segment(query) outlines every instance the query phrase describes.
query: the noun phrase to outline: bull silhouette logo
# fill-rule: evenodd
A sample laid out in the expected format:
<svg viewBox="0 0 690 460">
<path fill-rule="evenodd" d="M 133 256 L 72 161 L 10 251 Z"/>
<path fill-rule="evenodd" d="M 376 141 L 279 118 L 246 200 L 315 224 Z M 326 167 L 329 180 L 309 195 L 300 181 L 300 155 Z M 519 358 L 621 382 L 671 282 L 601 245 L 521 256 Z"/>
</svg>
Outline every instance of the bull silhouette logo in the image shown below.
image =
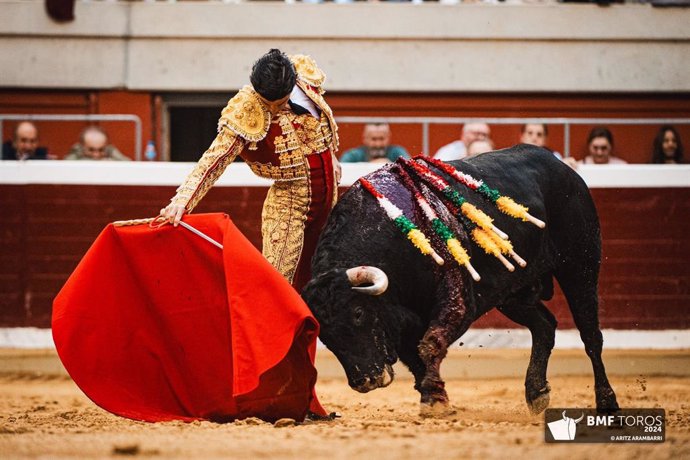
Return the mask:
<svg viewBox="0 0 690 460">
<path fill-rule="evenodd" d="M 555 441 L 571 441 L 575 439 L 576 429 L 576 424 L 580 422 L 584 417 L 584 412 L 579 418 L 575 419 L 566 416 L 566 412 L 565 409 L 562 413 L 562 419 L 547 424 L 548 427 Z"/>
</svg>

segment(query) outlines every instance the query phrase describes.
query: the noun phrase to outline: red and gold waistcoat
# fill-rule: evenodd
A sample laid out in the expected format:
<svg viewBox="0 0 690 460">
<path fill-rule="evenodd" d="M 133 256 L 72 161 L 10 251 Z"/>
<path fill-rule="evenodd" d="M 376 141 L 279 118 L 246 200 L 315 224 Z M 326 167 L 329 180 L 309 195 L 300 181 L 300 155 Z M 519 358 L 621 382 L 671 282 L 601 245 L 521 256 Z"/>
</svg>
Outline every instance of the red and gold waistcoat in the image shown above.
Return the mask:
<svg viewBox="0 0 690 460">
<path fill-rule="evenodd" d="M 337 190 L 333 173 L 334 156 L 338 146 L 337 126 L 330 108 L 324 100 L 322 85 L 326 77 L 310 56 L 296 55 L 290 57 L 297 73 L 297 85 L 320 111 L 320 119 L 309 114 L 297 115 L 288 108 L 273 116 L 251 85 L 245 86 L 228 103 L 222 112 L 218 124 L 218 135 L 180 187 L 170 202 L 184 206 L 190 213 L 230 163 L 239 154 L 257 176 L 275 180 L 265 200 L 262 216 L 263 254 L 291 283 L 298 268 L 301 259 L 309 261 L 315 245 L 315 240 L 328 212 L 334 203 Z M 331 196 L 319 199 L 318 210 L 314 205 L 314 197 L 323 191 L 313 190 L 313 184 L 329 182 L 327 189 Z"/>
</svg>

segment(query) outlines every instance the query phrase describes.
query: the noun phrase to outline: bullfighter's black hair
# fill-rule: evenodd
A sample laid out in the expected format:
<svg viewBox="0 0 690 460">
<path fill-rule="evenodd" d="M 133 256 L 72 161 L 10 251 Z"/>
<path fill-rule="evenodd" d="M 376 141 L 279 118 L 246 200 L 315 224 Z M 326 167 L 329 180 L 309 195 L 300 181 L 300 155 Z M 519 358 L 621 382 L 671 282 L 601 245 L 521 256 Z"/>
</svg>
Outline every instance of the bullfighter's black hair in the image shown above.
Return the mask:
<svg viewBox="0 0 690 460">
<path fill-rule="evenodd" d="M 250 81 L 255 90 L 263 97 L 270 101 L 275 101 L 281 99 L 290 94 L 296 83 L 296 73 L 293 65 L 286 54 L 278 49 L 272 49 L 260 58 L 254 63 L 250 77 Z"/>
</svg>

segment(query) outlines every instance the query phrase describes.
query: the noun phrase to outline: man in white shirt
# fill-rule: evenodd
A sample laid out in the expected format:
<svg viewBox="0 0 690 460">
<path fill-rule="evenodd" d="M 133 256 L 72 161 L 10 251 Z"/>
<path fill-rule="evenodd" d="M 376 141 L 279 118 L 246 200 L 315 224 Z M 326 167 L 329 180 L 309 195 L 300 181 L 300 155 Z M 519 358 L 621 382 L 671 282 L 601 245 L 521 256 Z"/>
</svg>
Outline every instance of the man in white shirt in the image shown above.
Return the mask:
<svg viewBox="0 0 690 460">
<path fill-rule="evenodd" d="M 478 122 L 464 124 L 462 130 L 461 139 L 453 142 L 442 147 L 438 150 L 434 156 L 434 158 L 445 161 L 457 160 L 467 156 L 467 146 L 476 140 L 490 140 L 490 128 L 486 123 Z"/>
</svg>

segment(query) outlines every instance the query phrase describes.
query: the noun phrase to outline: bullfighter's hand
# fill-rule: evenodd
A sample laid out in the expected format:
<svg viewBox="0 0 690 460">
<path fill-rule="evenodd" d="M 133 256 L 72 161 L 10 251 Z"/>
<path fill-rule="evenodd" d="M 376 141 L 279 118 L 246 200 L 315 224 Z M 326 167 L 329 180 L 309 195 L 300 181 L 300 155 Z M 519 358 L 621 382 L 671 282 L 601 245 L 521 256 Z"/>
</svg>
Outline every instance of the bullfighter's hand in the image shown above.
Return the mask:
<svg viewBox="0 0 690 460">
<path fill-rule="evenodd" d="M 335 161 L 334 168 L 334 172 L 337 185 L 338 184 L 340 183 L 342 176 L 342 168 L 341 164 L 338 160 L 334 158 L 334 163 Z"/>
<path fill-rule="evenodd" d="M 172 204 L 172 203 L 164 208 L 160 209 L 160 216 L 176 227 L 179 223 L 186 211 L 185 206 L 178 204 Z"/>
</svg>

